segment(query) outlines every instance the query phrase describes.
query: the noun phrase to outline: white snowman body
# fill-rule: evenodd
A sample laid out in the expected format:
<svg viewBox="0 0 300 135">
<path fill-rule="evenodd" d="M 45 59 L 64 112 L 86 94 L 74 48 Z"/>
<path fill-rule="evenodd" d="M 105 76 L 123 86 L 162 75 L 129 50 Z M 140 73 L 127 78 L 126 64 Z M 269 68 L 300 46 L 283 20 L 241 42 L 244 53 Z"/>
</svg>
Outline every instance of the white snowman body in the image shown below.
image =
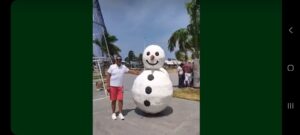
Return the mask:
<svg viewBox="0 0 300 135">
<path fill-rule="evenodd" d="M 161 112 L 163 110 L 167 107 L 172 98 L 173 92 L 173 88 L 172 83 L 166 70 L 162 68 L 163 64 L 164 64 L 165 56 L 163 49 L 157 45 L 150 45 L 144 50 L 143 57 L 143 61 L 145 69 L 135 80 L 132 89 L 133 99 L 138 108 L 147 113 L 152 113 L 152 114 Z"/>
</svg>

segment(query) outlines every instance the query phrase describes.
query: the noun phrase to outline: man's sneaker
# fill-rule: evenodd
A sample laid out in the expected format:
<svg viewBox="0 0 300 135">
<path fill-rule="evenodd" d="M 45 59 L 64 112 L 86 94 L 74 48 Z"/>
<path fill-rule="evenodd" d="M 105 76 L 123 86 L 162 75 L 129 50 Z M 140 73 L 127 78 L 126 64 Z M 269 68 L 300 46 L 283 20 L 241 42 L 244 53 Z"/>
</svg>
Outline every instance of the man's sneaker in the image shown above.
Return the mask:
<svg viewBox="0 0 300 135">
<path fill-rule="evenodd" d="M 117 119 L 116 114 L 114 112 L 112 115 L 112 119 L 115 120 Z"/>
<path fill-rule="evenodd" d="M 118 119 L 124 120 L 124 117 L 122 113 L 119 113 L 118 117 L 120 118 Z"/>
</svg>

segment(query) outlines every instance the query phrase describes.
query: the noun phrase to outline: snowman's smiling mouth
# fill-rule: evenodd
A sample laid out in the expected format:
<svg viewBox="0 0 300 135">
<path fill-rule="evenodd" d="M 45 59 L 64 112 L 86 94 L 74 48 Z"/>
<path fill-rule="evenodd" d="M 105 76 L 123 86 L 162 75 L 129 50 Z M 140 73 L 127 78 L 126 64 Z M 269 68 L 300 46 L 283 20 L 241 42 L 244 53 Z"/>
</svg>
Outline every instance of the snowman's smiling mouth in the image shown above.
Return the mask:
<svg viewBox="0 0 300 135">
<path fill-rule="evenodd" d="M 159 61 L 155 61 L 157 62 L 153 64 L 154 63 L 150 63 L 147 59 L 146 62 L 150 65 L 154 66 L 154 65 L 158 64 Z"/>
</svg>

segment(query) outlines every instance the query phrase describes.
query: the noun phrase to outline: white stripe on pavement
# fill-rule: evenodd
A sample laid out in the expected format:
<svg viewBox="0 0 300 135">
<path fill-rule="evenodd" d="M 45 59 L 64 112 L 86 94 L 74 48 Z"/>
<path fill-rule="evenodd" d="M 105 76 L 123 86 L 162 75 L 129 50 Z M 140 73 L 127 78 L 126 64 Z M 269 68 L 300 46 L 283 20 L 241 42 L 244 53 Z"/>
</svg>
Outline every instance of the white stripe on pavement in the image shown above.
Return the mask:
<svg viewBox="0 0 300 135">
<path fill-rule="evenodd" d="M 96 101 L 101 100 L 106 98 L 108 97 L 104 97 L 102 98 L 95 99 L 92 101 Z"/>
</svg>

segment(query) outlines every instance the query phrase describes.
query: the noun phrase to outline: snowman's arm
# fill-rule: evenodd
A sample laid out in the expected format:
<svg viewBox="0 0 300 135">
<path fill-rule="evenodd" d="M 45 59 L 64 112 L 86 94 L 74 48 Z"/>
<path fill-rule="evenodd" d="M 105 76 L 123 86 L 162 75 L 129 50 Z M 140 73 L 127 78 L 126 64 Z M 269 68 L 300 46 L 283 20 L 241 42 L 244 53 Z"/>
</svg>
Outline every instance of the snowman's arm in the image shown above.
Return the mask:
<svg viewBox="0 0 300 135">
<path fill-rule="evenodd" d="M 163 68 L 160 68 L 159 70 L 168 76 L 169 76 L 168 72 Z"/>
</svg>

